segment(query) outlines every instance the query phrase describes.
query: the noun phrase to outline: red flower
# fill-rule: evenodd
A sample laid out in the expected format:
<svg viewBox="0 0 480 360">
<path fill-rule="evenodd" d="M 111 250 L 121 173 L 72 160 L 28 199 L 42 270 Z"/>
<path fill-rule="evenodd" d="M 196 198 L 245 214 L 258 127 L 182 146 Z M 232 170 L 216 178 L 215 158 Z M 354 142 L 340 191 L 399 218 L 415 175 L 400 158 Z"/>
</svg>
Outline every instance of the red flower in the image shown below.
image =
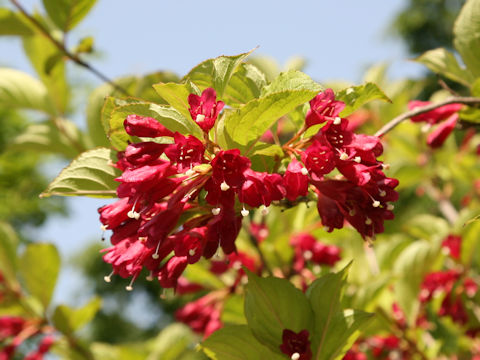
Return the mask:
<svg viewBox="0 0 480 360">
<path fill-rule="evenodd" d="M 294 265 L 294 269 L 297 271 L 301 271 L 305 266 L 305 262 L 310 261 L 319 265 L 325 265 L 332 266 L 341 259 L 340 255 L 341 249 L 334 245 L 328 245 L 316 240 L 312 235 L 305 233 L 301 233 L 292 237 L 290 244 L 295 248 Z"/>
<path fill-rule="evenodd" d="M 124 122 L 124 126 L 126 131 L 129 135 L 141 137 L 159 137 L 163 136 L 172 137 L 173 133 L 164 126 L 157 120 L 153 118 L 136 115 L 128 115 Z"/>
<path fill-rule="evenodd" d="M 411 117 L 412 122 L 426 122 L 430 124 L 436 124 L 448 118 L 452 115 L 457 112 L 462 108 L 462 104 L 455 103 L 451 104 L 445 105 L 425 113 Z M 414 101 L 410 101 L 408 105 L 409 109 L 412 110 L 418 107 L 428 106 L 432 103 L 428 101 L 420 101 L 416 100 Z"/>
<path fill-rule="evenodd" d="M 307 127 L 325 122 L 327 120 L 332 120 L 345 108 L 345 103 L 335 100 L 335 95 L 332 89 L 327 89 L 319 94 L 310 101 L 310 108 L 307 112 L 305 122 Z"/>
<path fill-rule="evenodd" d="M 324 145 L 315 139 L 310 146 L 304 151 L 303 151 L 301 155 L 303 163 L 314 180 L 318 180 L 322 178 L 326 174 L 330 173 L 335 167 L 334 154 L 330 147 L 326 145 Z"/>
<path fill-rule="evenodd" d="M 214 125 L 219 113 L 223 108 L 225 104 L 221 101 L 216 102 L 216 91 L 212 88 L 206 88 L 200 96 L 191 93 L 188 97 L 188 102 L 190 106 L 189 110 L 193 120 L 194 120 L 204 132 L 208 132 Z"/>
<path fill-rule="evenodd" d="M 160 144 L 153 142 L 140 142 L 142 143 L 129 144 L 126 149 L 124 155 L 129 164 L 133 166 L 139 166 L 147 164 L 157 160 L 164 151 L 167 146 L 166 144 Z"/>
<path fill-rule="evenodd" d="M 303 330 L 298 333 L 288 329 L 284 329 L 282 335 L 282 343 L 280 346 L 281 351 L 288 356 L 293 360 L 310 360 L 312 357 L 312 352 L 310 347 L 309 334 L 308 330 Z"/>
<path fill-rule="evenodd" d="M 165 288 L 175 288 L 177 283 L 178 279 L 181 275 L 185 269 L 188 263 L 187 256 L 178 257 L 173 255 L 160 269 L 158 273 L 158 280 L 161 286 Z"/>
<path fill-rule="evenodd" d="M 202 142 L 192 135 L 186 136 L 186 137 L 176 132 L 174 135 L 174 144 L 169 145 L 165 150 L 165 153 L 172 162 L 177 163 L 178 171 L 182 173 L 203 162 L 203 157 L 205 148 Z"/>
<path fill-rule="evenodd" d="M 447 251 L 447 254 L 453 258 L 458 260 L 460 257 L 462 239 L 460 236 L 452 235 L 448 235 L 448 237 L 443 240 L 442 244 L 442 248 Z"/>
<path fill-rule="evenodd" d="M 308 192 L 308 170 L 298 160 L 294 159 L 289 163 L 286 171 L 284 175 L 284 184 L 286 191 L 286 198 L 291 201 L 295 200 L 300 196 L 306 196 Z"/>
<path fill-rule="evenodd" d="M 452 132 L 456 125 L 459 115 L 456 113 L 454 113 L 445 121 L 437 126 L 437 128 L 430 133 L 427 138 L 427 144 L 432 148 L 436 148 L 441 147 L 447 138 Z"/>
<path fill-rule="evenodd" d="M 176 311 L 175 316 L 177 320 L 186 324 L 194 331 L 201 334 L 204 334 L 204 339 L 212 333 L 222 327 L 222 324 L 220 318 L 220 312 L 218 308 L 217 302 L 208 295 L 206 295 L 192 302 L 188 303 L 180 309 Z"/>
</svg>

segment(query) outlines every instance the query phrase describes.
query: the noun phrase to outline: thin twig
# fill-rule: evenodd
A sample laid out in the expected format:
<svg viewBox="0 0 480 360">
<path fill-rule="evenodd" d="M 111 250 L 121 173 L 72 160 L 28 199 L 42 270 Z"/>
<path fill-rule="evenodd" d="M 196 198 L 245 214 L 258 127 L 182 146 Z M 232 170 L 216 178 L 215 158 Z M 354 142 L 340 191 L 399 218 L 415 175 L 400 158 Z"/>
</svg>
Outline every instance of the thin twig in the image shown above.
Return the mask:
<svg viewBox="0 0 480 360">
<path fill-rule="evenodd" d="M 480 104 L 480 98 L 476 97 L 450 97 L 445 101 L 421 107 L 419 107 L 404 113 L 396 117 L 386 124 L 379 130 L 374 135 L 378 137 L 381 137 L 390 131 L 398 125 L 405 120 L 410 118 L 433 110 L 446 105 L 454 103 L 458 103 L 462 104 L 471 105 Z"/>
<path fill-rule="evenodd" d="M 79 58 L 79 56 L 70 52 L 63 44 L 54 38 L 52 36 L 49 32 L 39 21 L 29 14 L 17 0 L 10 0 L 11 3 L 33 24 L 45 37 L 67 57 L 78 65 L 86 69 L 91 72 L 103 81 L 109 84 L 114 88 L 125 95 L 130 96 L 128 92 L 91 65 L 83 60 Z"/>
</svg>

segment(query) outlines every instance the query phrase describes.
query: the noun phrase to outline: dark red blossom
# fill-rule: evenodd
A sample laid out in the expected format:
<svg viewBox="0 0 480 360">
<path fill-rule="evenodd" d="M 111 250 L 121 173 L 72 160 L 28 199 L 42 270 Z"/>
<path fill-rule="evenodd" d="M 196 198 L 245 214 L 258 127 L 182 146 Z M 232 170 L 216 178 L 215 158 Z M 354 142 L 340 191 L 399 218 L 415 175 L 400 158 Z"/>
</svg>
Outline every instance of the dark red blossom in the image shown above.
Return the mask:
<svg viewBox="0 0 480 360">
<path fill-rule="evenodd" d="M 427 140 L 427 144 L 432 148 L 437 148 L 441 147 L 447 138 L 453 131 L 460 116 L 456 113 L 451 115 L 448 119 L 440 124 L 428 135 Z"/>
<path fill-rule="evenodd" d="M 460 236 L 456 235 L 449 235 L 444 239 L 442 243 L 442 247 L 447 253 L 450 256 L 454 259 L 458 259 L 460 258 L 462 239 Z"/>
<path fill-rule="evenodd" d="M 334 245 L 328 245 L 321 242 L 316 239 L 311 234 L 305 233 L 300 233 L 292 237 L 290 243 L 294 248 L 295 252 L 294 259 L 294 268 L 296 271 L 300 271 L 305 268 L 306 262 L 311 262 L 315 264 L 332 266 L 341 259 L 340 255 L 341 253 L 341 249 Z"/>
<path fill-rule="evenodd" d="M 202 163 L 205 150 L 205 148 L 202 142 L 192 135 L 184 136 L 176 132 L 174 135 L 174 144 L 168 145 L 164 152 L 171 161 L 177 164 L 178 170 L 181 173 L 187 171 L 193 167 Z"/>
<path fill-rule="evenodd" d="M 302 161 L 313 179 L 318 180 L 322 179 L 324 175 L 328 174 L 335 168 L 334 155 L 333 151 L 330 147 L 326 145 L 322 145 L 322 143 L 316 140 L 313 140 L 312 144 L 301 153 Z"/>
<path fill-rule="evenodd" d="M 179 256 L 173 256 L 161 267 L 157 275 L 160 285 L 165 288 L 175 288 L 177 283 L 178 279 L 181 275 L 185 269 L 188 263 L 188 260 L 186 256 L 177 257 Z"/>
<path fill-rule="evenodd" d="M 223 101 L 216 101 L 216 91 L 212 88 L 207 88 L 202 92 L 201 96 L 194 94 L 190 94 L 188 97 L 188 102 L 190 106 L 189 110 L 193 120 L 194 120 L 204 132 L 208 132 L 214 125 L 217 118 L 224 105 Z"/>
<path fill-rule="evenodd" d="M 436 124 L 448 118 L 452 115 L 457 112 L 462 108 L 462 104 L 454 103 L 452 104 L 448 104 L 422 114 L 411 117 L 412 122 L 426 122 L 430 124 Z M 432 103 L 428 101 L 423 101 L 415 100 L 409 102 L 408 106 L 410 110 L 420 107 L 426 106 L 432 104 Z"/>
<path fill-rule="evenodd" d="M 186 324 L 194 331 L 204 335 L 204 339 L 212 333 L 222 327 L 222 324 L 220 318 L 220 314 L 219 303 L 209 294 L 187 304 L 175 312 L 175 317 L 177 320 Z"/>
<path fill-rule="evenodd" d="M 308 171 L 297 159 L 292 159 L 292 160 L 287 167 L 287 169 L 284 175 L 284 184 L 286 191 L 286 198 L 291 201 L 296 200 L 300 196 L 306 196 L 308 192 L 308 185 L 309 181 L 308 176 Z"/>
<path fill-rule="evenodd" d="M 310 101 L 310 108 L 307 112 L 305 122 L 307 128 L 316 124 L 320 124 L 328 120 L 332 120 L 345 108 L 345 103 L 335 100 L 335 95 L 332 89 L 327 89 L 319 94 Z"/>
<path fill-rule="evenodd" d="M 173 133 L 164 126 L 157 120 L 150 117 L 146 117 L 138 115 L 128 115 L 124 122 L 124 127 L 126 131 L 129 135 L 141 137 L 159 137 L 163 136 L 172 137 Z"/>
<path fill-rule="evenodd" d="M 280 346 L 280 350 L 289 357 L 294 360 L 310 360 L 312 357 L 312 352 L 310 346 L 309 331 L 305 329 L 297 333 L 293 331 L 288 329 L 284 329 L 282 335 L 282 343 Z"/>
<path fill-rule="evenodd" d="M 124 155 L 126 160 L 133 166 L 139 166 L 143 165 L 148 164 L 158 159 L 164 151 L 167 146 L 166 144 L 161 144 L 153 142 L 140 142 L 142 143 L 129 144 L 126 149 Z"/>
</svg>

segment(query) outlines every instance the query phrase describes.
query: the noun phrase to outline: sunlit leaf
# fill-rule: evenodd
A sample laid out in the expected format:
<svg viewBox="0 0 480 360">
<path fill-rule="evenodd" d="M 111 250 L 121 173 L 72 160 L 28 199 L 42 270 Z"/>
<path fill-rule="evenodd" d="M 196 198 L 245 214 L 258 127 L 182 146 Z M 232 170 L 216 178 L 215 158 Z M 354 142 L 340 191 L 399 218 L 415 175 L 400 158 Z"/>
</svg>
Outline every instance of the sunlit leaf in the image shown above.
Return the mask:
<svg viewBox="0 0 480 360">
<path fill-rule="evenodd" d="M 9 35 L 26 36 L 33 35 L 34 33 L 24 17 L 20 14 L 5 8 L 0 8 L 0 35 Z"/>
<path fill-rule="evenodd" d="M 96 0 L 43 0 L 44 7 L 52 21 L 63 31 L 68 31 L 75 27 L 89 12 L 96 2 Z"/>
<path fill-rule="evenodd" d="M 94 298 L 81 308 L 75 309 L 65 305 L 61 305 L 57 306 L 52 317 L 55 328 L 65 334 L 69 335 L 80 329 L 92 320 L 100 308 L 102 302 L 99 297 Z"/>
<path fill-rule="evenodd" d="M 456 49 L 460 54 L 469 71 L 476 77 L 480 77 L 480 0 L 468 0 L 460 11 L 460 13 L 455 22 L 453 30 L 454 36 L 454 45 Z"/>
</svg>

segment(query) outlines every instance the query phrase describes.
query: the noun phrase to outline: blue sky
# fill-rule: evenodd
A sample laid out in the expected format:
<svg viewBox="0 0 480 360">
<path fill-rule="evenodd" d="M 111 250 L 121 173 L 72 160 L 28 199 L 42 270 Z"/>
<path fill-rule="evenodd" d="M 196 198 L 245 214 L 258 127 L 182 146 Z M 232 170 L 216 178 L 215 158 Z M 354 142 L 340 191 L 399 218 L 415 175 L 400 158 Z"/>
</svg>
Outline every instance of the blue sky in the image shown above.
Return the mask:
<svg viewBox="0 0 480 360">
<path fill-rule="evenodd" d="M 362 73 L 369 65 L 380 62 L 391 63 L 390 75 L 394 77 L 412 76 L 420 72 L 422 67 L 407 61 L 406 53 L 400 42 L 386 34 L 393 17 L 404 5 L 405 0 L 346 0 L 328 1 L 322 0 L 272 1 L 246 0 L 234 2 L 214 0 L 194 1 L 179 0 L 175 1 L 113 1 L 99 0 L 89 16 L 74 31 L 68 39 L 72 48 L 78 39 L 87 36 L 94 36 L 96 48 L 100 55 L 90 61 L 110 78 L 133 74 L 138 75 L 159 70 L 170 70 L 182 75 L 201 61 L 224 54 L 231 55 L 241 53 L 259 46 L 254 54 L 271 56 L 283 64 L 291 57 L 299 55 L 305 57 L 308 63 L 305 72 L 318 81 L 342 79 L 354 83 L 361 83 Z M 101 234 L 96 210 L 105 201 L 82 198 L 69 200 L 73 215 L 67 219 L 53 217 L 35 236 L 38 240 L 54 241 L 65 255 L 71 255 L 84 248 L 88 241 L 99 241 Z M 13 39 L 0 39 L 0 66 L 10 66 L 32 73 L 22 53 L 19 42 Z M 56 295 L 56 301 L 72 300 L 72 295 L 78 287 L 78 276 L 71 272 L 65 272 Z M 74 69 L 74 76 L 97 86 L 98 80 L 81 69 Z M 19 0 L 27 9 L 41 8 L 40 1 Z M 84 120 L 84 109 L 80 108 L 76 120 Z"/>
</svg>

